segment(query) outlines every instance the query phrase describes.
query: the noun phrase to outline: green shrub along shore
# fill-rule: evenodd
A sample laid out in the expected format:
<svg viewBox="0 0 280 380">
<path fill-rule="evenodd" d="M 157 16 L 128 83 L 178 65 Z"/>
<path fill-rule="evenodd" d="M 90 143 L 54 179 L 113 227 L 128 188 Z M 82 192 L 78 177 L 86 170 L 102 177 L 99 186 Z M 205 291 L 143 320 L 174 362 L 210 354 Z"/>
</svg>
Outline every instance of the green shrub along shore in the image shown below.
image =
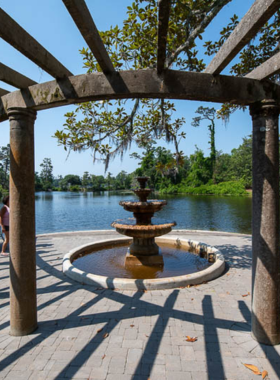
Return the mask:
<svg viewBox="0 0 280 380">
<path fill-rule="evenodd" d="M 202 185 L 197 187 L 193 187 L 182 184 L 178 185 L 171 185 L 166 188 L 158 190 L 161 195 L 168 194 L 178 194 L 201 195 L 221 195 L 242 196 L 246 196 L 249 194 L 246 190 L 244 182 L 240 181 L 229 181 L 227 182 L 222 182 L 218 184 L 210 184 Z"/>
</svg>

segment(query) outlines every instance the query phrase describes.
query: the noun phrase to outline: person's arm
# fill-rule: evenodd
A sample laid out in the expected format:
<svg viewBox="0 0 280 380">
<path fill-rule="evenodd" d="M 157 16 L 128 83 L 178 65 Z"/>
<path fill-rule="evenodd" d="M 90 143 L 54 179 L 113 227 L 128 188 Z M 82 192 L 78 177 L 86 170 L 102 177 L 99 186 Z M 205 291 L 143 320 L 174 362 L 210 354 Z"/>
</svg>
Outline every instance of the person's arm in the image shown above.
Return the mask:
<svg viewBox="0 0 280 380">
<path fill-rule="evenodd" d="M 3 224 L 3 217 L 6 211 L 6 208 L 4 207 L 2 207 L 0 211 L 0 224 L 3 232 L 5 232 L 5 228 Z"/>
</svg>

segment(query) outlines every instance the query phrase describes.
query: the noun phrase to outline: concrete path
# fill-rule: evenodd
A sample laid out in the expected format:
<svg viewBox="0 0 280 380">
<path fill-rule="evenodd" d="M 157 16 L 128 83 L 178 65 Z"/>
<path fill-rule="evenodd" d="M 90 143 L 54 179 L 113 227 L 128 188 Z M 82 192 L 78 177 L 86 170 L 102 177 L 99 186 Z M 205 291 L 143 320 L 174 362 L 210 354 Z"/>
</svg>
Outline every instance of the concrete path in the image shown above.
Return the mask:
<svg viewBox="0 0 280 380">
<path fill-rule="evenodd" d="M 251 272 L 251 236 L 213 232 L 175 231 L 169 235 L 197 240 L 216 246 L 225 256 L 228 267 L 226 273 L 220 278 L 203 285 L 180 289 L 140 292 L 104 290 L 78 284 L 64 276 L 61 270 L 63 255 L 74 247 L 102 239 L 109 239 L 117 235 L 111 231 L 97 231 L 79 233 L 42 235 L 37 238 L 37 266 L 38 308 L 39 329 L 34 333 L 22 338 L 9 336 L 9 259 L 1 257 L 0 262 L 0 379 L 28 379 L 41 380 L 45 379 L 116 380 L 140 379 L 161 380 L 185 380 L 256 379 L 261 378 L 245 367 L 243 363 L 256 365 L 260 371 L 266 370 L 270 380 L 280 378 L 280 348 L 260 345 L 252 339 L 250 334 Z M 186 336 L 197 337 L 196 342 L 186 342 Z"/>
</svg>

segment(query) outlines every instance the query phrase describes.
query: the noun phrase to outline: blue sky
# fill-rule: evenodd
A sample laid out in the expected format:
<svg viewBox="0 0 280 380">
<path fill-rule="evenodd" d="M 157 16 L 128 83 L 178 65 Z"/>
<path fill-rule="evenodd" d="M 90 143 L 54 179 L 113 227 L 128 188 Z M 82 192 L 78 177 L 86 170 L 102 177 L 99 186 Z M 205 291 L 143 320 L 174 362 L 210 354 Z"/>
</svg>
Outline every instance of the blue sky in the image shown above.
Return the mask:
<svg viewBox="0 0 280 380">
<path fill-rule="evenodd" d="M 86 45 L 83 39 L 61 0 L 50 0 L 46 1 L 28 0 L 24 1 L 14 0 L 0 0 L 1 7 L 34 37 L 75 75 L 85 73 L 79 49 Z M 81 176 L 85 170 L 95 175 L 104 174 L 104 165 L 100 163 L 92 163 L 91 152 L 73 153 L 67 158 L 67 154 L 62 147 L 57 146 L 57 141 L 52 137 L 57 129 L 62 129 L 65 113 L 73 110 L 74 106 L 67 106 L 38 112 L 35 127 L 35 170 L 40 172 L 40 164 L 45 157 L 51 158 L 54 168 L 54 175 L 76 174 Z M 179 147 L 188 155 L 195 151 L 195 144 L 208 155 L 209 151 L 207 123 L 198 128 L 192 128 L 191 122 L 196 110 L 200 105 L 219 108 L 219 104 L 180 100 L 175 102 L 177 111 L 174 117 L 185 117 L 186 121 L 184 130 L 188 135 Z M 216 124 L 216 149 L 228 153 L 242 143 L 242 138 L 251 133 L 251 120 L 248 110 L 244 111 L 238 111 L 233 114 L 227 126 L 218 120 Z M 99 30 L 106 30 L 112 25 L 121 24 L 126 15 L 126 6 L 131 4 L 133 0 L 86 0 L 88 6 Z M 41 83 L 54 79 L 16 50 L 0 39 L 0 61 L 36 81 Z M 216 40 L 222 27 L 226 25 L 233 13 L 242 18 L 254 1 L 250 0 L 234 0 L 224 8 L 204 33 L 204 40 Z M 129 151 L 124 157 L 123 161 L 116 159 L 110 164 L 109 171 L 115 175 L 122 170 L 129 172 L 133 171 L 137 166 L 137 161 L 129 158 Z M 1 132 L 0 146 L 6 145 L 9 141 L 9 125 L 7 121 L 0 124 Z M 14 88 L 0 81 L 0 87 L 14 92 Z M 132 147 L 131 152 L 136 151 L 136 147 Z M 211 61 L 205 56 L 205 61 Z M 226 68 L 222 74 L 227 74 Z M 168 146 L 173 151 L 173 145 Z"/>
</svg>

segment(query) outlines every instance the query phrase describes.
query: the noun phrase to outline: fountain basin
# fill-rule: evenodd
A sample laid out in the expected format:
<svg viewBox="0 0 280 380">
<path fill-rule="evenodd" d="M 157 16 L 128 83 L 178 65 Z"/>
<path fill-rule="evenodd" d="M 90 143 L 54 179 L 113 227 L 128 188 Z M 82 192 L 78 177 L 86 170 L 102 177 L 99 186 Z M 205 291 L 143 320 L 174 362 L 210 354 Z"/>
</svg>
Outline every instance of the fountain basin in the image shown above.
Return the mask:
<svg viewBox="0 0 280 380">
<path fill-rule="evenodd" d="M 172 244 L 175 246 L 179 246 L 187 251 L 192 250 L 203 256 L 214 263 L 210 267 L 195 273 L 171 277 L 152 279 L 130 279 L 104 276 L 88 273 L 75 267 L 72 263 L 76 258 L 98 249 L 103 249 L 111 245 L 118 246 L 131 243 L 132 239 L 126 238 L 118 239 L 101 241 L 81 246 L 72 250 L 64 256 L 63 263 L 63 272 L 72 279 L 83 284 L 112 289 L 135 290 L 143 290 L 168 289 L 191 285 L 199 284 L 214 279 L 223 273 L 225 266 L 223 255 L 215 248 L 202 243 L 190 240 L 174 238 L 157 238 L 155 243 L 162 244 Z"/>
</svg>

